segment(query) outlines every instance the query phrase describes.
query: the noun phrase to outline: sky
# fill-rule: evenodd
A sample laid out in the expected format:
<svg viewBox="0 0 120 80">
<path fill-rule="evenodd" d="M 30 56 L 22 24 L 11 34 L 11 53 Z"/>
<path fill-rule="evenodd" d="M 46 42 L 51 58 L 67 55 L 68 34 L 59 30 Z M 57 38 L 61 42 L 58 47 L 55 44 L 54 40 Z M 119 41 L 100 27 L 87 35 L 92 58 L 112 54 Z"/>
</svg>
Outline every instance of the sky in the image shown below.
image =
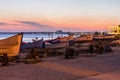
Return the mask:
<svg viewBox="0 0 120 80">
<path fill-rule="evenodd" d="M 120 0 L 0 0 L 0 32 L 35 32 L 54 31 L 58 30 L 78 32 L 91 31 L 107 31 L 108 29 L 108 27 L 115 25 L 119 25 L 120 23 Z"/>
</svg>

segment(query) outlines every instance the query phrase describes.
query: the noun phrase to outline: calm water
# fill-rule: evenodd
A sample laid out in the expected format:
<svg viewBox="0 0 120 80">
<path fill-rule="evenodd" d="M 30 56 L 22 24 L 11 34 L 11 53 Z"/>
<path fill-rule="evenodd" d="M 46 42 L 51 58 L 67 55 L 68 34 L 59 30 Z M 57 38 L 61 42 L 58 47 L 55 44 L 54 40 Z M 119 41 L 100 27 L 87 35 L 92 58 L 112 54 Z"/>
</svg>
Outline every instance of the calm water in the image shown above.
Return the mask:
<svg viewBox="0 0 120 80">
<path fill-rule="evenodd" d="M 53 39 L 58 37 L 59 36 L 68 36 L 68 34 L 55 34 L 55 33 L 52 35 L 48 34 L 50 35 L 46 34 L 39 33 L 35 34 L 32 33 L 28 34 L 23 34 L 23 41 L 26 42 L 32 42 L 32 39 L 36 38 L 37 36 L 39 40 L 40 39 L 43 38 L 45 40 Z M 12 33 L 11 35 L 11 33 L 7 34 L 8 33 L 2 34 L 4 33 L 0 34 L 0 39 L 3 39 L 14 35 L 16 35 Z"/>
</svg>

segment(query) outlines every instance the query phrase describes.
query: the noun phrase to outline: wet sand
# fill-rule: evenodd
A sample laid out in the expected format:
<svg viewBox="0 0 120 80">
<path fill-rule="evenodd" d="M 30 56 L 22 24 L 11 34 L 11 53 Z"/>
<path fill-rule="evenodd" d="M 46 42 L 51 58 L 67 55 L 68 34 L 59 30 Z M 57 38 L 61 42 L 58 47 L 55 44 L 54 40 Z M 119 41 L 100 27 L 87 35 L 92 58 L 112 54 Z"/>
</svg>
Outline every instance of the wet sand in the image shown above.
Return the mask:
<svg viewBox="0 0 120 80">
<path fill-rule="evenodd" d="M 10 66 L 2 67 L 1 65 L 0 70 L 0 80 L 119 80 L 120 78 L 120 49 L 119 49 L 120 47 L 113 47 L 113 52 L 96 55 L 97 56 L 87 57 L 79 56 L 74 59 L 64 59 L 64 56 L 53 57 L 49 57 L 41 59 L 43 60 L 43 61 L 36 64 L 32 64 L 16 63 L 10 63 Z"/>
</svg>

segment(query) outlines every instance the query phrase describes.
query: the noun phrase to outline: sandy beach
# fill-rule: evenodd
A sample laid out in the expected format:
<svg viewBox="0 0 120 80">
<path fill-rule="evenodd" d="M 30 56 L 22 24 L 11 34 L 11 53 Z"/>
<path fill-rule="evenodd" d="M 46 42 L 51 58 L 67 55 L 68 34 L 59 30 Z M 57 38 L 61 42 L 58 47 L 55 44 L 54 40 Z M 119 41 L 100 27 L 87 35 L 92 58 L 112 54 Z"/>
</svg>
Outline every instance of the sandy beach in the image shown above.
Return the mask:
<svg viewBox="0 0 120 80">
<path fill-rule="evenodd" d="M 52 57 L 42 58 L 42 62 L 36 63 L 38 64 L 33 64 L 15 63 L 10 63 L 10 66 L 6 66 L 4 67 L 0 66 L 0 80 L 119 80 L 120 78 L 120 59 L 120 47 L 113 47 L 113 52 L 112 52 L 101 54 L 95 55 L 97 56 L 87 57 L 79 56 L 74 59 L 64 59 L 64 56 L 60 56 Z"/>
</svg>

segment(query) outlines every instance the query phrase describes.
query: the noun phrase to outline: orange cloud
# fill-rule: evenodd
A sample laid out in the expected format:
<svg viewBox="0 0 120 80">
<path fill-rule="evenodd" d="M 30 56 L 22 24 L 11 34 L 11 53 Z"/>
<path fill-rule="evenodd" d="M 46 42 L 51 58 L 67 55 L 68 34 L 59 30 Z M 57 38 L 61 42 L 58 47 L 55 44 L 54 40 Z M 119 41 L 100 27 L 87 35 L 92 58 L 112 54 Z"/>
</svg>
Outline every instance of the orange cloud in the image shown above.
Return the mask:
<svg viewBox="0 0 120 80">
<path fill-rule="evenodd" d="M 92 17 L 94 18 L 70 18 L 67 19 L 65 18 L 66 19 L 62 18 L 59 19 L 57 18 L 50 20 L 51 21 L 47 24 L 54 26 L 54 27 L 65 28 L 69 27 L 70 28 L 74 28 L 88 30 L 92 30 L 90 31 L 95 30 L 108 30 L 108 27 L 113 25 L 114 24 L 118 25 L 120 20 L 118 18 L 118 20 L 115 18 L 106 18 L 102 17 L 100 18 L 96 18 Z"/>
<path fill-rule="evenodd" d="M 93 31 L 108 30 L 108 27 L 111 26 L 115 25 L 119 25 L 120 19 L 112 17 L 111 18 L 105 17 L 49 17 L 51 18 L 45 17 L 40 17 L 42 18 L 38 17 L 37 18 L 35 17 L 36 18 L 31 17 L 27 18 L 26 17 L 22 18 L 23 17 L 19 18 L 11 19 L 12 18 L 6 19 L 7 18 L 3 19 L 0 19 L 0 22 L 2 26 L 0 26 L 0 30 L 3 31 L 1 30 L 14 31 L 48 31 L 52 30 L 55 31 L 57 29 L 63 29 L 63 30 L 68 28 L 72 30 L 76 30 L 81 31 L 81 30 L 88 31 Z M 22 21 L 24 20 L 29 22 L 26 22 L 30 24 L 29 25 L 16 22 L 17 21 Z M 43 25 L 45 27 L 46 27 L 46 24 L 49 28 L 44 28 L 34 27 L 35 26 L 40 26 Z M 30 25 L 31 24 L 33 25 Z"/>
</svg>

